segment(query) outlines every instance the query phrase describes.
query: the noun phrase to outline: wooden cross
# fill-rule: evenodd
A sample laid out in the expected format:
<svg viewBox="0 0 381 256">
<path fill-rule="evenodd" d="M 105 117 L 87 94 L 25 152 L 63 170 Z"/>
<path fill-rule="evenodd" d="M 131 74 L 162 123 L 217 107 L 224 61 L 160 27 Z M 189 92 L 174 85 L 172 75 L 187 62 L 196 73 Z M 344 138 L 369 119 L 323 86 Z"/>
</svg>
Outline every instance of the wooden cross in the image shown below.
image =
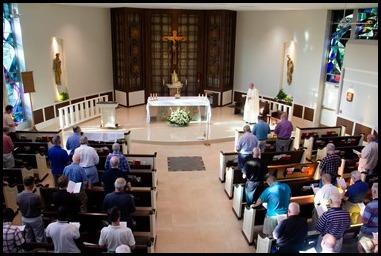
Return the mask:
<svg viewBox="0 0 381 256">
<path fill-rule="evenodd" d="M 188 39 L 184 36 L 178 36 L 176 30 L 173 30 L 173 32 L 172 36 L 163 36 L 162 39 L 164 41 L 172 41 L 172 62 L 175 66 L 177 63 L 177 42 L 180 41 L 185 41 Z"/>
</svg>

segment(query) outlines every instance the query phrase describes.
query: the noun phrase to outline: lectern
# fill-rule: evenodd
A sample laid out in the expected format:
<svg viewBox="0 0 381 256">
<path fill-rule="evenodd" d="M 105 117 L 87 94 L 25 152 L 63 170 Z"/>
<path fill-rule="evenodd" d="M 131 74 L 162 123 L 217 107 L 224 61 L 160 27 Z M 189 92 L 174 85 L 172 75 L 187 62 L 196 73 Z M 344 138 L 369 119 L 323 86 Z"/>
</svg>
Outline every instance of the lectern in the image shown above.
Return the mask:
<svg viewBox="0 0 381 256">
<path fill-rule="evenodd" d="M 117 128 L 116 121 L 116 115 L 115 110 L 118 105 L 118 102 L 104 102 L 101 101 L 96 104 L 100 107 L 101 113 L 101 128 Z"/>
</svg>

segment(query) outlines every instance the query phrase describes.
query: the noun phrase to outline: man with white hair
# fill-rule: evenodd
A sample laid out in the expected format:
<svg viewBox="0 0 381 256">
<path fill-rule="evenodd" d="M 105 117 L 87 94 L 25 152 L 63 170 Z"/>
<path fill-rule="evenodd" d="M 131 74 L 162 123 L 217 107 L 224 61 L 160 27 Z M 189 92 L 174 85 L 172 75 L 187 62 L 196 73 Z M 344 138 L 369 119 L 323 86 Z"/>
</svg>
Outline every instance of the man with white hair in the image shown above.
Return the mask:
<svg viewBox="0 0 381 256">
<path fill-rule="evenodd" d="M 374 183 L 371 188 L 372 197 L 372 201 L 367 204 L 364 210 L 362 218 L 363 224 L 360 229 L 358 247 L 359 252 L 364 252 L 368 253 L 370 252 L 374 252 L 376 245 L 374 239 L 374 233 L 378 233 L 378 183 Z M 378 246 L 378 234 L 377 236 L 377 248 Z"/>
<path fill-rule="evenodd" d="M 372 134 L 368 134 L 367 136 L 367 140 L 368 144 L 363 148 L 360 155 L 359 156 L 359 164 L 358 169 L 362 175 L 362 180 L 365 181 L 367 176 L 372 174 L 375 167 L 376 167 L 378 160 L 378 144 L 376 141 L 376 136 Z"/>
<path fill-rule="evenodd" d="M 287 219 L 282 220 L 276 227 L 273 232 L 273 236 L 276 240 L 276 251 L 280 253 L 298 253 L 301 249 L 302 251 L 305 244 L 305 240 L 308 232 L 308 225 L 306 219 L 297 215 L 300 213 L 300 208 L 299 204 L 295 202 L 290 202 L 288 209 L 288 215 Z"/>
<path fill-rule="evenodd" d="M 334 185 L 338 184 L 336 179 L 338 175 L 338 168 L 339 168 L 341 164 L 341 160 L 340 156 L 335 153 L 335 146 L 333 143 L 329 143 L 326 145 L 327 151 L 327 156 L 324 157 L 321 161 L 319 167 L 320 165 L 319 173 L 320 171 L 320 176 L 321 176 L 326 173 L 330 174 L 331 176 L 331 183 Z M 321 189 L 322 185 L 322 181 L 319 182 L 319 186 Z"/>
<path fill-rule="evenodd" d="M 326 233 L 322 239 L 321 245 L 322 249 L 321 253 L 334 253 L 334 248 L 336 244 L 336 238 L 331 234 L 327 233 L 327 235 Z"/>
<path fill-rule="evenodd" d="M 283 112 L 280 117 L 280 121 L 277 124 L 274 130 L 274 132 L 277 136 L 276 143 L 276 152 L 288 151 L 290 150 L 291 136 L 293 130 L 293 126 L 292 122 L 288 119 L 287 113 Z"/>
<path fill-rule="evenodd" d="M 369 189 L 369 185 L 361 180 L 361 175 L 359 171 L 352 171 L 351 173 L 351 177 L 353 184 L 348 187 L 344 195 L 343 200 L 345 201 L 343 205 L 343 208 L 347 210 L 349 213 L 351 217 L 352 224 L 357 224 L 359 215 L 360 215 L 361 209 L 358 204 L 363 202 L 367 194 Z"/>
<path fill-rule="evenodd" d="M 129 228 L 133 228 L 133 222 L 131 214 L 135 212 L 136 210 L 135 204 L 132 195 L 125 193 L 125 189 L 127 184 L 125 179 L 123 178 L 117 178 L 114 184 L 115 187 L 115 191 L 110 193 L 105 196 L 103 203 L 103 210 L 106 212 L 111 208 L 117 205 L 121 212 L 121 221 L 126 221 Z"/>
<path fill-rule="evenodd" d="M 240 136 L 236 144 L 236 150 L 238 153 L 238 169 L 241 171 L 246 161 L 248 161 L 252 156 L 252 149 L 258 146 L 258 141 L 255 135 L 251 133 L 251 129 L 249 125 L 244 125 L 243 129 L 244 135 Z"/>
<path fill-rule="evenodd" d="M 318 221 L 316 225 L 315 229 L 321 233 L 318 238 L 316 251 L 321 252 L 322 250 L 321 245 L 323 237 L 328 233 L 332 234 L 336 239 L 336 243 L 333 249 L 334 253 L 339 253 L 342 247 L 344 233 L 350 226 L 351 222 L 349 214 L 347 210 L 342 209 L 341 205 L 342 197 L 338 194 L 334 194 L 330 196 L 330 202 L 331 208 L 327 211 L 322 214 Z"/>
<path fill-rule="evenodd" d="M 108 154 L 108 155 L 105 162 L 105 170 L 107 170 L 111 168 L 111 166 L 110 161 L 113 156 L 117 156 L 119 158 L 119 162 L 118 166 L 121 171 L 128 172 L 130 171 L 130 167 L 128 163 L 127 159 L 120 151 L 120 144 L 116 143 L 115 142 L 112 146 L 112 148 L 113 152 Z"/>
</svg>

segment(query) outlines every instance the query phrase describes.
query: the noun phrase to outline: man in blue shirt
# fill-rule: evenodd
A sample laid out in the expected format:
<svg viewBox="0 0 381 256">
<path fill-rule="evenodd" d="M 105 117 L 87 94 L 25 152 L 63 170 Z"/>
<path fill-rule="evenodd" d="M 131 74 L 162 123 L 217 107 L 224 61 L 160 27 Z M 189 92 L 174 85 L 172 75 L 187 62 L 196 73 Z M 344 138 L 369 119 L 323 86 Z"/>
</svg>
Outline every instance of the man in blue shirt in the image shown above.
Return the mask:
<svg viewBox="0 0 381 256">
<path fill-rule="evenodd" d="M 62 174 L 64 168 L 70 163 L 70 159 L 68 155 L 67 151 L 61 148 L 61 143 L 62 141 L 60 136 L 59 135 L 55 135 L 52 139 L 52 141 L 53 147 L 49 148 L 47 154 L 48 154 L 48 158 L 50 162 L 50 165 L 54 179 L 56 185 L 58 183 L 58 179 Z"/>
<path fill-rule="evenodd" d="M 241 171 L 246 161 L 250 159 L 252 156 L 252 152 L 253 148 L 257 147 L 258 143 L 256 136 L 251 133 L 251 130 L 249 125 L 244 125 L 243 130 L 244 134 L 238 139 L 236 146 L 236 150 L 238 153 L 238 169 Z"/>
<path fill-rule="evenodd" d="M 80 147 L 80 139 L 82 132 L 81 133 L 81 128 L 78 126 L 73 126 L 73 134 L 69 136 L 66 142 L 66 149 L 70 151 L 69 155 L 71 159 L 74 154 L 74 150 L 79 147 Z"/>
<path fill-rule="evenodd" d="M 270 186 L 264 190 L 258 199 L 255 204 L 250 205 L 251 209 L 261 205 L 263 203 L 267 203 L 267 211 L 264 222 L 263 229 L 263 233 L 267 235 L 270 238 L 272 238 L 272 234 L 274 230 L 277 225 L 277 215 L 287 214 L 290 200 L 291 196 L 291 189 L 287 183 L 281 183 L 277 180 L 275 176 L 269 175 L 266 179 L 266 183 Z"/>
<path fill-rule="evenodd" d="M 118 167 L 120 171 L 129 172 L 130 168 L 127 159 L 120 151 L 120 144 L 116 143 L 115 142 L 112 146 L 112 148 L 113 152 L 108 154 L 108 155 L 105 162 L 105 170 L 107 170 L 111 169 L 110 161 L 113 156 L 117 156 L 119 159 L 119 165 Z"/>
<path fill-rule="evenodd" d="M 268 134 L 271 132 L 269 124 L 263 121 L 263 119 L 262 115 L 258 115 L 258 123 L 254 124 L 252 132 L 257 138 L 258 142 L 258 147 L 260 148 L 261 152 L 262 153 L 263 153 L 265 149 L 266 141 Z"/>
</svg>

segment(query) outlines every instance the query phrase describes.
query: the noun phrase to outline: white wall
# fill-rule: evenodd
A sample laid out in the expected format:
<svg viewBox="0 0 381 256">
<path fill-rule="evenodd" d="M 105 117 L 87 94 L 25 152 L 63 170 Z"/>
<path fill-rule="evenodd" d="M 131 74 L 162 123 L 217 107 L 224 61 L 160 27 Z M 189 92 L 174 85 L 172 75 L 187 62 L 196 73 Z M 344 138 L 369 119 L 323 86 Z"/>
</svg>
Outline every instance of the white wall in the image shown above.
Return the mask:
<svg viewBox="0 0 381 256">
<path fill-rule="evenodd" d="M 300 104 L 308 107 L 316 109 L 318 92 L 321 81 L 320 81 L 322 66 L 324 63 L 324 43 L 327 14 L 327 10 L 320 10 L 316 11 L 277 11 L 237 12 L 237 24 L 234 81 L 234 91 L 246 92 L 248 87 L 248 82 L 254 82 L 261 95 L 273 98 L 276 96 L 282 84 L 283 62 L 284 64 L 284 46 L 287 41 L 294 40 L 296 44 L 293 79 L 292 84 L 283 86 L 284 91 L 294 97 L 294 103 Z"/>
<path fill-rule="evenodd" d="M 36 92 L 32 94 L 33 109 L 37 109 L 54 104 L 56 95 L 52 65 L 54 57 L 51 52 L 51 41 L 53 36 L 63 39 L 63 50 L 64 54 L 61 58 L 63 62 L 63 77 L 66 82 L 70 99 L 74 99 L 85 96 L 113 90 L 112 59 L 111 32 L 110 9 L 99 8 L 76 7 L 52 4 L 18 3 L 22 31 L 26 70 L 33 71 Z"/>
</svg>

